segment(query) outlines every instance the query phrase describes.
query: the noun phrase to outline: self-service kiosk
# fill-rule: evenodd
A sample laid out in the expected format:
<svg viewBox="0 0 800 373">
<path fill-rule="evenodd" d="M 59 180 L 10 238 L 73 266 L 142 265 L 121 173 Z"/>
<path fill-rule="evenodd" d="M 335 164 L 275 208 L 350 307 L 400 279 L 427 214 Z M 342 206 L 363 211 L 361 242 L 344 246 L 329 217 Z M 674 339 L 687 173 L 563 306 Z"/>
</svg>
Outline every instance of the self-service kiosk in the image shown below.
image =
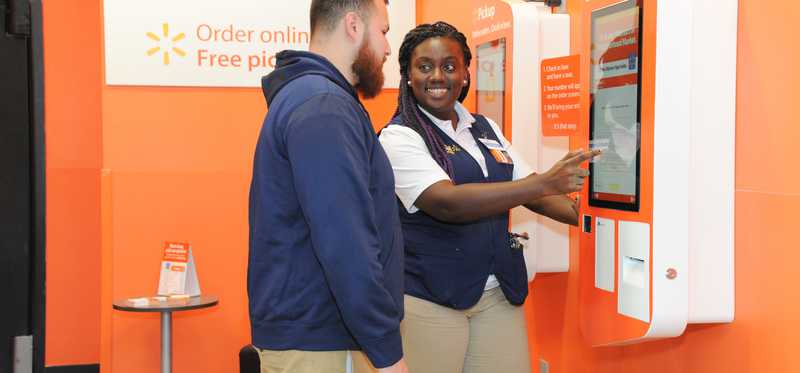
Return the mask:
<svg viewBox="0 0 800 373">
<path fill-rule="evenodd" d="M 734 157 L 737 6 L 736 0 L 587 0 L 582 6 L 582 33 L 579 37 L 582 59 L 582 122 L 588 124 L 573 148 L 601 147 L 605 153 L 590 165 L 590 176 L 582 196 L 581 231 L 579 235 L 579 312 L 581 332 L 589 343 L 596 346 L 633 343 L 649 339 L 682 335 L 687 323 L 730 322 L 733 318 L 733 243 Z"/>
<path fill-rule="evenodd" d="M 547 58 L 569 55 L 569 16 L 565 14 L 554 14 L 545 4 L 516 0 L 473 0 L 474 25 L 472 35 L 476 88 L 477 112 L 493 119 L 503 130 L 505 136 L 513 142 L 516 152 L 537 170 L 546 170 L 569 151 L 569 139 L 565 137 L 553 137 L 543 138 L 541 134 L 540 99 L 540 60 Z M 511 231 L 519 233 L 526 232 L 531 236 L 525 255 L 529 270 L 529 279 L 533 278 L 536 272 L 563 272 L 569 269 L 569 231 L 567 226 L 536 215 L 524 208 L 514 208 L 511 214 Z"/>
</svg>

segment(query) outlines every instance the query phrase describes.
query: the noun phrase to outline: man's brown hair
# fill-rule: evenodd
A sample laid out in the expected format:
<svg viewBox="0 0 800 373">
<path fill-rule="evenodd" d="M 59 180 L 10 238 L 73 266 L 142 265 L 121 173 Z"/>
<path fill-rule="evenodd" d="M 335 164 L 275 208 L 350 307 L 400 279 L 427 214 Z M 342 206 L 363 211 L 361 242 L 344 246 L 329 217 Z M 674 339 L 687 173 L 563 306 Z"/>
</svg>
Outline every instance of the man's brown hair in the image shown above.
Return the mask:
<svg viewBox="0 0 800 373">
<path fill-rule="evenodd" d="M 349 11 L 356 11 L 365 19 L 369 17 L 373 7 L 373 0 L 312 0 L 310 12 L 310 28 L 312 36 L 319 26 L 321 31 L 329 31 L 335 28 L 341 18 Z M 389 0 L 384 0 L 387 5 Z"/>
</svg>

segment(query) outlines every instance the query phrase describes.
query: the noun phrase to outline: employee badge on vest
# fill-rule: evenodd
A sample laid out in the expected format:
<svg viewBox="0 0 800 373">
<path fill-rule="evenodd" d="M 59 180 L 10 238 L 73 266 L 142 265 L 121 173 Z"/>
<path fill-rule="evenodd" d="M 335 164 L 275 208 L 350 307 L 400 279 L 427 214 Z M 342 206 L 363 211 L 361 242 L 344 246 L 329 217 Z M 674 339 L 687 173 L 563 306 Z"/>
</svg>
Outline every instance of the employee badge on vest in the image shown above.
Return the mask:
<svg viewBox="0 0 800 373">
<path fill-rule="evenodd" d="M 488 149 L 490 153 L 498 163 L 503 164 L 513 164 L 513 160 L 508 153 L 498 141 L 486 138 L 479 138 L 479 141 L 485 145 Z"/>
</svg>

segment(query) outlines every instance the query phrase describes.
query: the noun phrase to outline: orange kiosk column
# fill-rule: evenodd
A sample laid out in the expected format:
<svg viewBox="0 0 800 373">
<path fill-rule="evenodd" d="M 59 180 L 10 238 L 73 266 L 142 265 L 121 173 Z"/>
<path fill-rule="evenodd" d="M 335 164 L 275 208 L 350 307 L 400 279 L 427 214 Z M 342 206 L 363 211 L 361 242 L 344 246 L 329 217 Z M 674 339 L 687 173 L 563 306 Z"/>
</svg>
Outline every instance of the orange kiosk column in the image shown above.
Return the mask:
<svg viewBox="0 0 800 373">
<path fill-rule="evenodd" d="M 590 165 L 591 175 L 582 196 L 582 217 L 580 237 L 579 313 L 582 335 L 593 346 L 628 344 L 650 339 L 679 336 L 691 322 L 732 322 L 733 316 L 733 217 L 736 39 L 737 3 L 732 0 L 589 0 L 583 5 L 582 66 L 582 122 L 589 125 L 576 147 L 604 148 L 604 154 Z"/>
</svg>

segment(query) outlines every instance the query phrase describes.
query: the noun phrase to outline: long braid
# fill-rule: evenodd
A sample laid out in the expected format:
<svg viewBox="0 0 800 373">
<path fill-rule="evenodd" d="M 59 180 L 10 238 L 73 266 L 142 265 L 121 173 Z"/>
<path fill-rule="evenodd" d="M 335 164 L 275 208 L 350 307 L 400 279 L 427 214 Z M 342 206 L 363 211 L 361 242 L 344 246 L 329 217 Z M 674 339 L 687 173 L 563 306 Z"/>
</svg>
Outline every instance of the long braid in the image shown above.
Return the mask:
<svg viewBox="0 0 800 373">
<path fill-rule="evenodd" d="M 410 127 L 419 133 L 425 141 L 426 145 L 435 161 L 440 165 L 452 179 L 454 176 L 454 169 L 444 149 L 444 145 L 441 139 L 436 133 L 429 119 L 422 114 L 418 107 L 412 91 L 406 86 L 399 99 L 404 102 L 399 106 L 403 108 L 401 115 L 404 122 L 409 124 Z M 403 80 L 407 80 L 407 76 L 402 76 Z"/>
<path fill-rule="evenodd" d="M 450 24 L 440 21 L 433 24 L 422 24 L 407 33 L 399 50 L 399 60 L 401 76 L 397 108 L 394 117 L 400 116 L 404 124 L 419 133 L 425 142 L 432 157 L 452 179 L 454 175 L 454 169 L 447 155 L 443 141 L 435 131 L 431 122 L 419 109 L 417 101 L 407 83 L 409 79 L 409 71 L 411 55 L 416 47 L 427 39 L 435 37 L 445 37 L 453 39 L 461 45 L 465 67 L 469 67 L 471 59 L 471 52 L 467 44 L 465 36 Z M 469 83 L 462 90 L 458 99 L 462 102 L 469 90 Z"/>
</svg>

